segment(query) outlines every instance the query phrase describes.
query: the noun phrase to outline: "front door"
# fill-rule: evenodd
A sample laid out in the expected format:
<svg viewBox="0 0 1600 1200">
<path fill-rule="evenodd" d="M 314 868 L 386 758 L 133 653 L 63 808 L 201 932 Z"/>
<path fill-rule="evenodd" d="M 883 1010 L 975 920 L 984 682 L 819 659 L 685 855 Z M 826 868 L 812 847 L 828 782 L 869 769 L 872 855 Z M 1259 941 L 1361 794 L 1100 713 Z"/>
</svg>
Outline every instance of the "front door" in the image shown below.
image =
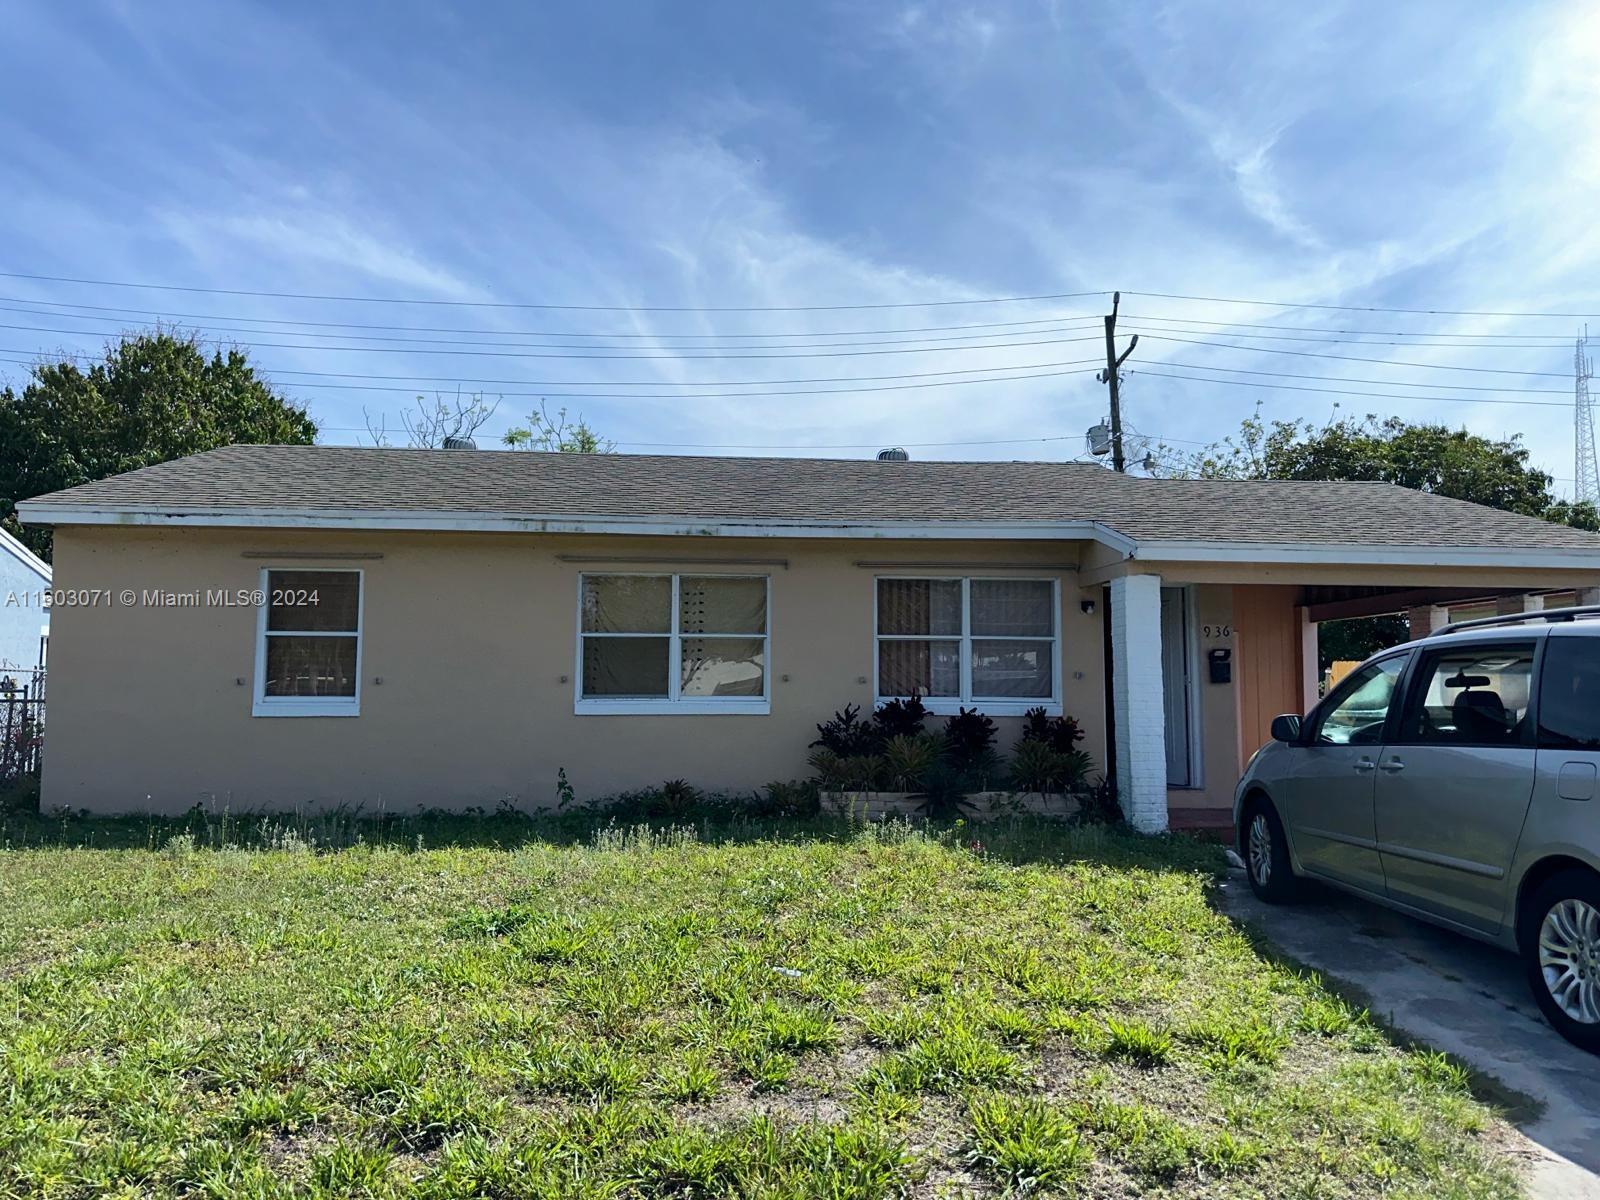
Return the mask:
<svg viewBox="0 0 1600 1200">
<path fill-rule="evenodd" d="M 1532 639 L 1485 642 L 1475 640 L 1422 653 L 1399 722 L 1379 758 L 1375 799 L 1377 835 L 1388 892 L 1394 899 L 1479 930 L 1498 930 L 1507 904 L 1507 875 L 1522 829 L 1534 784 L 1535 738 L 1528 720 L 1536 643 Z"/>
<path fill-rule="evenodd" d="M 1189 667 L 1188 612 L 1188 590 L 1182 587 L 1162 587 L 1160 596 L 1161 610 L 1160 614 L 1167 785 L 1171 787 L 1189 787 L 1193 785 L 1191 735 L 1191 684 Z"/>
<path fill-rule="evenodd" d="M 1390 709 L 1409 654 L 1405 651 L 1379 660 L 1351 673 L 1311 717 L 1302 742 L 1286 748 L 1284 769 L 1276 788 L 1298 859 L 1305 870 L 1380 895 L 1384 892 L 1383 869 L 1377 850 L 1373 803 L 1376 768 Z"/>
</svg>

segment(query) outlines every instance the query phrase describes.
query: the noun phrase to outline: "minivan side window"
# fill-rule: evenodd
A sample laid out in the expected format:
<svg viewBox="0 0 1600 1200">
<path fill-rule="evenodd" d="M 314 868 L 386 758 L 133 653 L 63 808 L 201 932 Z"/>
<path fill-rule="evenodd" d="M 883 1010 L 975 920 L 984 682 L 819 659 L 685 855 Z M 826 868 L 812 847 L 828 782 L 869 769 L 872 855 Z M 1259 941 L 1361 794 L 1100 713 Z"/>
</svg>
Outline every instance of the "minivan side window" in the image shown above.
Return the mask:
<svg viewBox="0 0 1600 1200">
<path fill-rule="evenodd" d="M 1549 749 L 1600 751 L 1600 638 L 1556 635 L 1547 639 L 1539 694 L 1538 727 L 1538 746 Z"/>
<path fill-rule="evenodd" d="M 1396 745 L 1527 746 L 1526 716 L 1530 705 L 1535 642 L 1471 643 L 1428 651 L 1420 662 L 1395 741 Z"/>
<path fill-rule="evenodd" d="M 1399 654 L 1372 664 L 1355 672 L 1333 696 L 1333 703 L 1317 716 L 1318 723 L 1312 741 L 1321 744 L 1376 744 L 1382 741 L 1384 727 L 1397 684 L 1408 656 Z"/>
</svg>

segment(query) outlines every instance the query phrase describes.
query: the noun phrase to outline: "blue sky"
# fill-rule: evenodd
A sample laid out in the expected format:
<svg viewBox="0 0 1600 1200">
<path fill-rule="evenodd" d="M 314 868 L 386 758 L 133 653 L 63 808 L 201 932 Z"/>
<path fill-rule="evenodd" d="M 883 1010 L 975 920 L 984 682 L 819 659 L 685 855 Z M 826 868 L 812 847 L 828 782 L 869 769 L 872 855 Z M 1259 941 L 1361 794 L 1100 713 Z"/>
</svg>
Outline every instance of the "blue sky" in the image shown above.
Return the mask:
<svg viewBox="0 0 1600 1200">
<path fill-rule="evenodd" d="M 823 446 L 833 455 L 910 442 L 919 457 L 1075 457 L 1106 401 L 1091 372 L 1105 299 L 761 313 L 651 312 L 644 309 L 887 305 L 1112 289 L 1331 305 L 1600 314 L 1600 16 L 1591 4 L 1438 4 L 827 4 L 383 5 L 195 3 L 1 3 L 2 271 L 261 292 L 606 307 L 610 312 L 315 301 L 0 279 L 4 357 L 86 350 L 154 315 L 249 345 L 279 387 L 308 404 L 331 442 L 364 441 L 364 411 L 396 415 L 412 393 L 461 388 L 506 395 L 485 440 L 514 422 L 539 393 L 625 392 L 630 398 L 562 400 L 630 450 L 657 444 Z M 1182 450 L 1232 431 L 1259 399 L 1266 417 L 1389 413 L 1523 435 L 1544 467 L 1571 487 L 1571 341 L 1583 321 L 1298 309 L 1124 295 L 1126 325 L 1144 331 L 1124 392 L 1131 425 Z M 632 361 L 528 357 L 542 344 L 656 356 Z M 869 355 L 805 342 L 865 342 L 873 330 L 903 345 Z M 788 381 L 904 375 L 863 390 Z M 782 358 L 714 358 L 739 341 L 789 354 Z M 1393 399 L 1283 390 L 1285 386 L 1387 392 Z M 1002 329 L 897 332 L 1000 322 L 1033 322 Z M 983 381 L 928 388 L 940 370 Z M 833 395 L 729 396 L 784 387 Z"/>
</svg>

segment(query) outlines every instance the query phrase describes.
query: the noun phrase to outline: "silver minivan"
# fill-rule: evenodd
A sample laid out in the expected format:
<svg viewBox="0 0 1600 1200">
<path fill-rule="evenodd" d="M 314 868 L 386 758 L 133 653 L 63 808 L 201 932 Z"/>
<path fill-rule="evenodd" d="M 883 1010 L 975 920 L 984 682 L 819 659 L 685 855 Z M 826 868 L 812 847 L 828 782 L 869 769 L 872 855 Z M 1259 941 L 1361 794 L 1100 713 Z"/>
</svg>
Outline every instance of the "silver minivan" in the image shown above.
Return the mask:
<svg viewBox="0 0 1600 1200">
<path fill-rule="evenodd" d="M 1237 787 L 1234 808 L 1239 847 L 1253 892 L 1268 903 L 1291 901 L 1302 878 L 1312 878 L 1519 953 L 1540 1008 L 1555 1028 L 1579 1046 L 1600 1053 L 1600 629 L 1600 606 L 1464 621 L 1433 636 L 1377 654 L 1348 675 L 1307 716 L 1283 715 L 1272 722 L 1272 740 L 1254 755 Z"/>
</svg>

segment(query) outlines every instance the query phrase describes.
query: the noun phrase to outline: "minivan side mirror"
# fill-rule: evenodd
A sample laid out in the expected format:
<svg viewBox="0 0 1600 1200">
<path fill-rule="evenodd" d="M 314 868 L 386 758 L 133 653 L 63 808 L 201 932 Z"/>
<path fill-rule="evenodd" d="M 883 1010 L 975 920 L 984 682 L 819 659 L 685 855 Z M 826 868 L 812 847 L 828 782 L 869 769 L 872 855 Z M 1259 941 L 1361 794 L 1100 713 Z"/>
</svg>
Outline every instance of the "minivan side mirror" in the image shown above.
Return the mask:
<svg viewBox="0 0 1600 1200">
<path fill-rule="evenodd" d="M 1283 714 L 1273 718 L 1270 728 L 1270 735 L 1275 741 L 1284 742 L 1298 742 L 1300 738 L 1302 722 L 1301 716 L 1294 714 Z"/>
</svg>

